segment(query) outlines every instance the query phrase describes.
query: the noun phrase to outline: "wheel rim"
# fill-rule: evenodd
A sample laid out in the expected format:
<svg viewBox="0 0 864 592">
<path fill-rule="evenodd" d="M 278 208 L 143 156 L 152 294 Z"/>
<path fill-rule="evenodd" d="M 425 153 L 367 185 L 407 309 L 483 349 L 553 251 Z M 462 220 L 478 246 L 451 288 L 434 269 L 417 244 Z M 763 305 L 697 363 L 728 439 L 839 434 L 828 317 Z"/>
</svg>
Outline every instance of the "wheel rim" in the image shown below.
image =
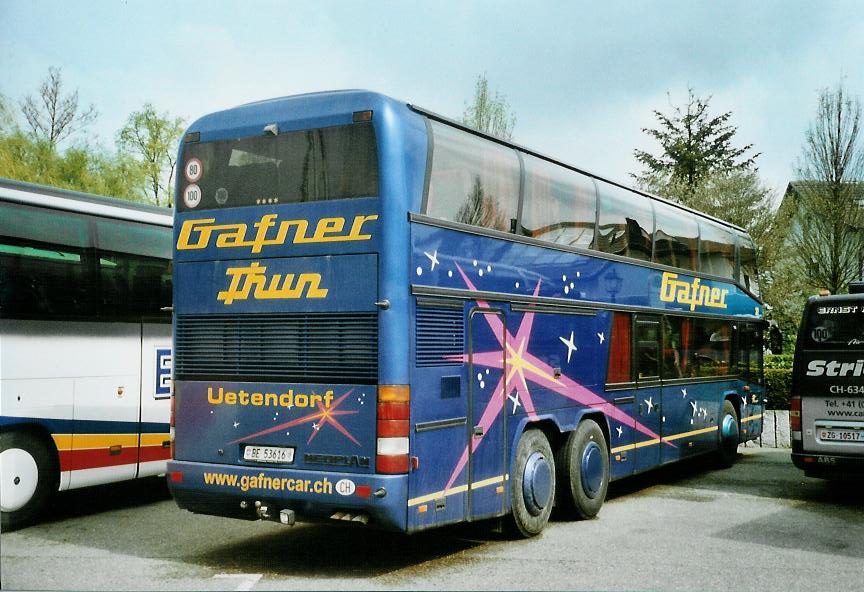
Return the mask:
<svg viewBox="0 0 864 592">
<path fill-rule="evenodd" d="M 721 432 L 724 444 L 727 449 L 731 449 L 733 446 L 737 447 L 738 439 L 738 424 L 736 418 L 731 415 L 727 414 L 723 419 L 721 427 Z"/>
<path fill-rule="evenodd" d="M 0 452 L 0 509 L 5 512 L 14 512 L 25 506 L 32 498 L 36 491 L 38 483 L 38 467 L 36 461 L 30 453 L 21 449 L 13 448 Z"/>
<path fill-rule="evenodd" d="M 539 515 L 549 503 L 552 489 L 552 473 L 547 459 L 539 452 L 534 452 L 527 460 L 522 482 L 523 499 L 525 500 L 526 508 L 533 517 Z"/>
<path fill-rule="evenodd" d="M 596 442 L 592 441 L 584 448 L 581 460 L 580 474 L 583 490 L 588 497 L 593 499 L 596 498 L 601 488 L 603 480 L 603 465 L 602 450 Z"/>
</svg>

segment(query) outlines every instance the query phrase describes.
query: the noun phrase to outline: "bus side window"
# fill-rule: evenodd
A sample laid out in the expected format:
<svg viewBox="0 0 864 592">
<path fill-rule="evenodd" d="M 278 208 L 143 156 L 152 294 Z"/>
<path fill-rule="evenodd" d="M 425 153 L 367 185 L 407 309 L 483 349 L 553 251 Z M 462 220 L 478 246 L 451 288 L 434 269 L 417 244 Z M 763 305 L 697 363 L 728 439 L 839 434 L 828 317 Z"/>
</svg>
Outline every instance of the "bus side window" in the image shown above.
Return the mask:
<svg viewBox="0 0 864 592">
<path fill-rule="evenodd" d="M 693 368 L 689 358 L 689 342 L 691 331 L 691 320 L 681 317 L 670 316 L 664 317 L 663 354 L 663 379 L 670 379 L 691 377 Z"/>
<path fill-rule="evenodd" d="M 651 261 L 654 226 L 652 205 L 649 199 L 605 182 L 598 181 L 598 220 L 596 249 L 604 252 L 622 255 L 645 261 Z"/>
<path fill-rule="evenodd" d="M 427 200 L 426 213 L 433 217 L 507 232 L 511 232 L 511 223 L 517 216 L 521 172 L 518 156 L 514 150 L 493 142 L 433 121 L 432 126 L 434 138 L 432 167 Z"/>
<path fill-rule="evenodd" d="M 607 384 L 623 383 L 632 381 L 631 364 L 631 315 L 627 313 L 621 313 L 615 312 L 613 316 L 611 330 L 607 376 Z"/>
<path fill-rule="evenodd" d="M 700 220 L 699 225 L 700 236 L 699 247 L 699 265 L 702 272 L 726 278 L 733 279 L 735 274 L 735 235 L 712 222 Z"/>
<path fill-rule="evenodd" d="M 521 226 L 521 234 L 554 243 L 588 248 L 592 245 L 594 238 L 596 199 L 596 189 L 591 178 L 536 157 L 525 154 L 523 158 L 525 166 L 525 178 L 524 199 Z"/>
<path fill-rule="evenodd" d="M 660 355 L 659 357 L 660 344 L 659 323 L 655 320 L 643 320 L 637 317 L 636 326 L 636 346 L 637 380 L 644 379 L 656 379 L 660 377 Z"/>
<path fill-rule="evenodd" d="M 656 224 L 654 261 L 658 263 L 688 270 L 696 270 L 698 265 L 698 242 L 699 232 L 698 225 L 695 219 L 685 216 L 682 211 L 665 203 L 655 202 Z"/>
</svg>

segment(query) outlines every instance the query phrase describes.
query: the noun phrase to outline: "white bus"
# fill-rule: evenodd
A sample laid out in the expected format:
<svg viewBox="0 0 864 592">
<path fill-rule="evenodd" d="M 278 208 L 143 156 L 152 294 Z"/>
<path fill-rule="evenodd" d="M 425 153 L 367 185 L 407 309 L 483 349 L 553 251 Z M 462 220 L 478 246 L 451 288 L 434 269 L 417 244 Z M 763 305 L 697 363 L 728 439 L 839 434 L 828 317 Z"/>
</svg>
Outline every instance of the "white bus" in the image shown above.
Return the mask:
<svg viewBox="0 0 864 592">
<path fill-rule="evenodd" d="M 3 530 L 20 527 L 36 519 L 56 491 L 161 474 L 170 455 L 171 325 L 171 278 L 172 217 L 171 210 L 25 183 L 0 179 L 0 506 Z"/>
</svg>

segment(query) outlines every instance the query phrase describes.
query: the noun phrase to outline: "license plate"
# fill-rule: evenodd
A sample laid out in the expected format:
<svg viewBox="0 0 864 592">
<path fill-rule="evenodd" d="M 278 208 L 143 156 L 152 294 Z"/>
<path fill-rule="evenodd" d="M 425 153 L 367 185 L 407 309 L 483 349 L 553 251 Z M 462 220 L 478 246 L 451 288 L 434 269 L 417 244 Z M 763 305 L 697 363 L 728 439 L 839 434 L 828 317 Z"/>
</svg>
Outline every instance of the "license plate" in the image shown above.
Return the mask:
<svg viewBox="0 0 864 592">
<path fill-rule="evenodd" d="M 245 446 L 244 453 L 244 460 L 256 462 L 277 463 L 293 463 L 295 449 L 291 447 L 259 446 L 250 446 Z"/>
<path fill-rule="evenodd" d="M 845 430 L 837 429 L 831 430 L 821 429 L 819 432 L 819 439 L 824 441 L 847 442 L 864 442 L 864 431 L 860 430 Z"/>
</svg>

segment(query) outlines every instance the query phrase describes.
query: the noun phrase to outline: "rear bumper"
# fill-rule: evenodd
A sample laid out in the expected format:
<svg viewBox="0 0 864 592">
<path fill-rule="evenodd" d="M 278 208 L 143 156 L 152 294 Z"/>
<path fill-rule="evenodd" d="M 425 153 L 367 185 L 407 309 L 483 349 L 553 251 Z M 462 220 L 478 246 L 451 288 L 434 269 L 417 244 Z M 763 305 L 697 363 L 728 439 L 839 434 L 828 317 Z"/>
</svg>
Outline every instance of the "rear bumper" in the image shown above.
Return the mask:
<svg viewBox="0 0 864 592">
<path fill-rule="evenodd" d="M 337 512 L 368 515 L 368 525 L 379 529 L 405 531 L 407 527 L 407 475 L 376 475 L 238 466 L 180 461 L 170 461 L 167 466 L 169 487 L 179 507 L 197 513 L 251 520 L 258 519 L 255 501 L 267 507 L 276 521 L 282 509 L 293 510 L 300 521 L 315 521 L 328 520 Z"/>
<path fill-rule="evenodd" d="M 828 478 L 837 478 L 847 476 L 864 476 L 864 457 L 843 455 L 836 455 L 814 454 L 799 452 L 792 452 L 791 457 L 795 466 L 805 471 L 808 476 Z"/>
</svg>

